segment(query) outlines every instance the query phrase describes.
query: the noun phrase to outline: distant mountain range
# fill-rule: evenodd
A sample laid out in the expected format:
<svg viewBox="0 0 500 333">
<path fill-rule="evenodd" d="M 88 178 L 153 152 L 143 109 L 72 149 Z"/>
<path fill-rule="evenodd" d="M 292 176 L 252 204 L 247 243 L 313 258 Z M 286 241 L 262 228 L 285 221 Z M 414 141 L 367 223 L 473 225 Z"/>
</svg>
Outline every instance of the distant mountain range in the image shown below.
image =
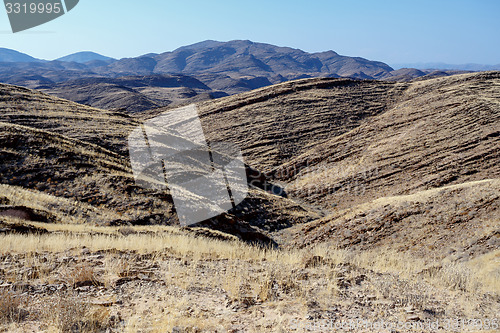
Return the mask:
<svg viewBox="0 0 500 333">
<path fill-rule="evenodd" d="M 447 70 L 454 70 L 477 71 L 485 71 L 500 70 L 500 64 L 495 65 L 473 64 L 475 63 L 465 64 L 450 64 L 438 62 L 430 62 L 428 63 L 411 63 L 393 64 L 393 67 L 397 69 L 404 68 L 426 69 Z"/>
<path fill-rule="evenodd" d="M 46 63 L 50 61 L 35 58 L 29 55 L 13 50 L 4 48 L 0 48 L 0 63 L 4 62 L 7 63 L 21 63 L 42 62 Z M 54 60 L 54 61 L 69 62 L 85 63 L 93 61 L 113 61 L 117 59 L 115 59 L 101 55 L 97 53 L 88 51 L 79 52 L 62 57 Z"/>
<path fill-rule="evenodd" d="M 314 53 L 307 53 L 302 50 L 243 40 L 224 42 L 210 40 L 182 47 L 172 51 L 159 54 L 152 53 L 137 57 L 117 60 L 92 52 L 80 52 L 51 61 L 41 60 L 13 50 L 0 49 L 0 82 L 37 89 L 82 103 L 102 108 L 124 108 L 133 112 L 157 106 L 164 106 L 178 103 L 181 96 L 201 98 L 212 98 L 239 93 L 291 80 L 315 77 L 341 77 L 395 81 L 408 81 L 422 77 L 446 76 L 465 72 L 464 71 L 404 69 L 395 70 L 387 64 L 358 57 L 342 56 L 333 51 Z M 129 82 L 135 82 L 137 76 L 151 77 L 147 84 L 148 89 L 128 86 Z M 155 86 L 165 80 L 178 82 L 177 86 Z M 120 98 L 109 98 L 104 96 L 116 94 L 119 89 Z M 126 84 L 117 84 L 116 78 L 121 78 L 121 82 Z M 95 84 L 99 85 L 99 89 L 93 89 Z M 206 87 L 200 90 L 200 84 Z M 192 80 L 185 79 L 192 76 Z"/>
</svg>

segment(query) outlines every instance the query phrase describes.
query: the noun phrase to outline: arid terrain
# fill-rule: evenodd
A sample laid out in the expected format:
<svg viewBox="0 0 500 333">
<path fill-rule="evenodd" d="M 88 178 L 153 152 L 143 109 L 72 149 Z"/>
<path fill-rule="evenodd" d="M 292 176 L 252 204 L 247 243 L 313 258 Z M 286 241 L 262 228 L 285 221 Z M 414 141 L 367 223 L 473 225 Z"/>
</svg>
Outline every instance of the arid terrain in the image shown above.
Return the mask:
<svg viewBox="0 0 500 333">
<path fill-rule="evenodd" d="M 175 103 L 131 110 L 101 109 L 54 97 L 43 92 L 0 83 L 0 331 L 15 332 L 377 332 L 500 332 L 500 72 L 484 72 L 432 77 L 408 72 L 392 73 L 406 79 L 365 80 L 321 77 L 288 81 L 213 100 L 195 97 L 210 92 L 201 77 L 157 75 L 167 90 L 159 90 L 138 77 L 115 78 L 116 97 L 103 92 L 102 98 L 136 101 L 171 99 Z M 143 189 L 134 182 L 126 139 L 139 124 L 178 105 L 196 102 L 205 136 L 209 142 L 228 141 L 241 147 L 249 178 L 253 179 L 247 198 L 230 212 L 188 227 L 181 227 L 169 192 Z M 196 84 L 196 94 L 184 99 L 183 92 Z M 111 84 L 88 79 L 87 88 Z M 181 50 L 161 57 L 180 57 Z"/>
<path fill-rule="evenodd" d="M 419 78 L 443 77 L 467 72 L 468 71 L 403 68 L 395 70 L 387 64 L 358 57 L 342 56 L 333 51 L 310 53 L 301 50 L 245 40 L 236 40 L 225 42 L 208 40 L 159 54 L 152 53 L 133 58 L 114 59 L 90 52 L 80 52 L 51 61 L 41 60 L 13 50 L 0 48 L 0 82 L 40 90 L 49 94 L 83 104 L 108 110 L 119 110 L 132 113 L 166 106 L 170 107 L 189 102 L 194 103 L 240 93 L 296 79 L 319 77 L 369 79 L 404 82 Z"/>
</svg>

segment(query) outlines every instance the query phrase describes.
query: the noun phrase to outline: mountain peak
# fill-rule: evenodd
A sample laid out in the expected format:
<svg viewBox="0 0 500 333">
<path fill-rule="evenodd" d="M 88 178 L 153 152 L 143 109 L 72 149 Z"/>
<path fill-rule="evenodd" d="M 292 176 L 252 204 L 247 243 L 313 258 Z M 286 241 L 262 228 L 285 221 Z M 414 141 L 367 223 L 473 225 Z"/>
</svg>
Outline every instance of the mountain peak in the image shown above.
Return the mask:
<svg viewBox="0 0 500 333">
<path fill-rule="evenodd" d="M 235 79 L 253 77 L 262 77 L 268 79 L 272 84 L 301 77 L 328 76 L 336 75 L 345 76 L 351 76 L 359 78 L 373 78 L 378 75 L 392 71 L 391 67 L 383 63 L 357 58 L 342 56 L 333 51 L 329 51 L 321 53 L 309 53 L 299 49 L 279 46 L 247 40 L 233 40 L 225 42 L 207 40 L 202 42 L 182 47 L 170 52 L 165 52 L 153 58 L 158 62 L 153 72 L 170 74 L 181 73 L 187 75 L 222 75 Z"/>
<path fill-rule="evenodd" d="M 115 60 L 115 59 L 93 52 L 87 51 L 84 51 L 75 53 L 56 59 L 57 61 L 70 62 L 84 63 L 97 60 L 102 61 L 106 61 Z"/>
<path fill-rule="evenodd" d="M 189 50 L 187 49 L 196 50 L 201 49 L 214 47 L 224 43 L 219 41 L 213 40 L 206 40 L 204 41 L 203 41 L 188 45 L 180 47 L 174 50 L 173 52 L 184 50 Z"/>
<path fill-rule="evenodd" d="M 4 48 L 0 48 L 0 62 L 38 62 L 42 61 L 26 54 L 19 52 L 15 50 Z"/>
</svg>

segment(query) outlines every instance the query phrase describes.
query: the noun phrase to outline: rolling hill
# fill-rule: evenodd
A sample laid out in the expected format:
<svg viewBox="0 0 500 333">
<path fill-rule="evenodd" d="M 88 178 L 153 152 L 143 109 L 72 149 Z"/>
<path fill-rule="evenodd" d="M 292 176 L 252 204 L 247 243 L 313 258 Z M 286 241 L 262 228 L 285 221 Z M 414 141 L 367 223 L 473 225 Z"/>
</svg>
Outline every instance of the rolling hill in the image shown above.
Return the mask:
<svg viewBox="0 0 500 333">
<path fill-rule="evenodd" d="M 421 256 L 440 256 L 444 247 L 434 238 L 426 235 L 433 233 L 455 251 L 462 251 L 477 244 L 498 244 L 499 166 L 500 90 L 500 72 L 486 72 L 403 83 L 341 79 L 309 79 L 289 82 L 202 104 L 201 120 L 206 124 L 206 133 L 212 141 L 231 140 L 241 145 L 248 163 L 282 185 L 290 198 L 307 205 L 321 208 L 324 218 L 306 225 L 293 227 L 293 238 L 285 237 L 283 243 L 301 247 L 329 241 L 353 249 L 359 244 L 364 249 L 382 244 L 399 249 L 405 244 L 415 244 Z M 397 235 L 394 228 L 406 236 Z"/>
<path fill-rule="evenodd" d="M 447 201 L 432 203 L 431 216 L 443 216 L 442 211 L 447 211 L 446 222 L 465 219 L 463 224 L 489 220 L 489 226 L 498 223 L 490 215 L 496 208 L 482 206 L 483 200 L 497 204 L 495 179 L 500 178 L 499 159 L 499 72 L 486 72 L 403 83 L 324 78 L 297 80 L 259 89 L 251 92 L 199 103 L 200 117 L 207 138 L 210 142 L 227 141 L 239 144 L 249 167 L 277 186 L 272 193 L 286 195 L 289 200 L 254 188 L 256 199 L 250 199 L 245 210 L 233 213 L 240 219 L 264 230 L 282 231 L 280 222 L 252 217 L 251 211 L 263 206 L 269 207 L 261 213 L 291 216 L 296 213 L 285 210 L 273 211 L 274 204 L 251 204 L 263 200 L 280 202 L 303 211 L 305 221 L 316 216 L 324 218 L 304 227 L 291 227 L 289 232 L 299 232 L 293 242 L 301 242 L 304 236 L 347 217 L 349 209 L 357 210 L 373 206 L 377 217 L 375 224 L 385 220 L 382 213 L 399 214 L 401 200 L 411 201 L 410 197 L 439 199 L 424 193 L 441 188 Z M 35 189 L 39 186 L 49 194 L 64 193 L 64 197 L 85 202 L 88 189 L 97 186 L 110 191 L 91 189 L 97 196 L 90 201 L 114 211 L 125 205 L 119 194 L 134 189 L 127 160 L 126 136 L 139 122 L 169 110 L 163 107 L 140 113 L 133 119 L 125 114 L 86 107 L 25 89 L 3 86 L 0 119 L 4 127 L 2 183 Z M 67 151 L 40 143 L 44 140 L 51 142 L 62 140 L 60 147 L 73 147 L 73 151 L 87 151 L 91 147 L 107 158 L 113 158 L 118 171 L 112 171 L 111 163 Z M 451 207 L 453 192 L 458 196 L 485 185 L 492 190 L 473 190 L 478 205 L 462 211 L 463 202 L 457 197 L 456 206 Z M 70 187 L 70 181 L 91 166 L 103 175 L 101 180 L 84 177 L 76 177 L 88 183 Z M 403 218 L 406 224 L 428 218 L 425 210 L 418 210 Z M 118 84 L 140 87 L 145 85 L 144 78 L 115 79 Z M 164 86 L 176 85 L 179 79 L 193 80 L 181 77 L 157 77 Z M 58 172 L 46 166 L 58 162 L 77 165 L 72 167 L 66 165 Z M 103 167 L 111 168 L 108 172 L 121 174 L 114 180 L 98 169 Z M 172 204 L 166 198 L 155 202 L 161 210 Z M 144 219 L 144 211 L 138 218 L 135 207 L 128 219 Z M 384 200 L 399 202 L 395 207 L 378 204 Z M 35 167 L 31 163 L 23 164 L 28 156 L 41 164 Z M 144 195 L 138 194 L 139 201 L 149 202 Z M 48 187 L 46 183 L 49 178 L 57 183 Z M 164 216 L 163 223 L 176 223 Z M 194 81 L 201 90 L 205 87 L 198 81 Z M 36 170 L 44 170 L 42 179 Z M 46 136 L 41 142 L 33 139 Z M 476 183 L 492 179 L 490 183 Z M 305 244 L 317 242 L 304 240 Z M 323 235 L 319 240 L 328 241 Z"/>
<path fill-rule="evenodd" d="M 286 82 L 197 104 L 203 132 L 210 143 L 223 141 L 237 144 L 243 152 L 247 173 L 253 182 L 247 198 L 232 211 L 189 227 L 180 228 L 170 192 L 137 187 L 131 171 L 126 137 L 146 120 L 173 110 L 168 106 L 134 113 L 104 110 L 71 102 L 30 89 L 0 84 L 0 305 L 22 318 L 17 322 L 6 322 L 17 331 L 40 330 L 52 321 L 67 331 L 72 327 L 137 328 L 137 315 L 149 330 L 151 324 L 189 331 L 214 331 L 219 323 L 236 331 L 252 327 L 257 333 L 272 327 L 285 327 L 331 317 L 345 322 L 380 318 L 385 321 L 416 325 L 456 318 L 494 318 L 499 313 L 500 203 L 500 72 L 484 72 L 401 82 L 327 78 L 308 78 Z M 117 87 L 149 89 L 149 77 L 112 78 Z M 186 76 L 157 76 L 158 83 L 168 89 L 179 80 L 204 85 Z M 191 169 L 187 166 L 179 168 L 177 176 Z M 25 296 L 37 301 L 14 302 Z M 217 319 L 215 324 L 206 320 L 209 316 Z"/>
<path fill-rule="evenodd" d="M 146 224 L 179 225 L 178 219 L 174 212 L 170 194 L 160 191 L 148 191 L 136 186 L 128 157 L 127 136 L 141 123 L 124 113 L 101 110 L 60 99 L 35 91 L 14 86 L 0 85 L 0 154 L 1 158 L 0 173 L 2 187 L 0 199 L 6 209 L 15 212 L 29 212 L 41 217 L 42 222 L 67 223 L 90 223 L 100 225 L 141 225 Z M 251 242 L 257 241 L 272 242 L 266 234 L 267 230 L 281 229 L 293 223 L 303 223 L 317 217 L 316 214 L 285 198 L 272 195 L 255 186 L 239 210 L 200 225 L 222 230 Z M 262 221 L 275 220 L 275 225 L 269 226 Z M 287 212 L 282 212 L 276 207 L 288 207 Z"/>
<path fill-rule="evenodd" d="M 191 103 L 226 96 L 224 92 L 212 90 L 198 80 L 188 76 L 180 75 L 151 75 L 149 76 L 136 76 L 113 78 L 86 78 L 57 83 L 45 83 L 44 88 L 40 90 L 65 99 L 107 110 L 122 110 L 132 114 L 137 112 L 165 106 L 173 106 L 185 103 Z"/>
</svg>

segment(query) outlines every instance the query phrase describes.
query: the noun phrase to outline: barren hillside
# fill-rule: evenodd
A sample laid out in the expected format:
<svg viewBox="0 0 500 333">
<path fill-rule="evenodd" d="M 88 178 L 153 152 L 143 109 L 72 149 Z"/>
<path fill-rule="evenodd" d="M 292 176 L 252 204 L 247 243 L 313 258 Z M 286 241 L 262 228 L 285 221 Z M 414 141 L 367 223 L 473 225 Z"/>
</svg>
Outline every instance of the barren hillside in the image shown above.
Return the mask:
<svg viewBox="0 0 500 333">
<path fill-rule="evenodd" d="M 241 94 L 202 104 L 202 118 L 209 136 L 214 141 L 229 138 L 242 146 L 248 163 L 281 183 L 290 198 L 321 209 L 328 217 L 295 229 L 293 244 L 302 246 L 318 242 L 326 242 L 349 248 L 367 248 L 392 241 L 395 248 L 406 249 L 413 246 L 424 256 L 429 253 L 442 256 L 443 247 L 463 251 L 477 241 L 489 249 L 498 245 L 498 213 L 499 191 L 497 181 L 500 177 L 500 72 L 487 72 L 405 83 L 388 83 L 339 79 L 316 79 L 296 81 L 261 89 L 252 94 Z M 474 183 L 491 179 L 486 183 Z M 436 237 L 427 237 L 432 232 Z"/>
<path fill-rule="evenodd" d="M 17 87 L 2 85 L 0 108 L 0 150 L 1 156 L 0 173 L 2 188 L 0 196 L 5 204 L 0 215 L 19 214 L 24 211 L 37 214 L 39 220 L 60 223 L 81 223 L 88 222 L 99 225 L 148 224 L 178 225 L 170 194 L 158 191 L 148 191 L 136 186 L 130 167 L 128 156 L 127 137 L 139 123 L 126 115 L 97 109 L 59 99 L 31 90 Z M 234 215 L 225 215 L 212 221 L 206 221 L 206 225 L 214 229 L 220 229 L 249 241 L 270 241 L 265 232 L 312 220 L 316 214 L 285 198 L 271 195 L 259 188 L 252 188 L 249 196 Z M 271 228 L 266 223 L 269 219 L 275 222 Z"/>
<path fill-rule="evenodd" d="M 336 214 L 344 209 L 386 197 L 415 194 L 426 190 L 481 180 L 500 178 L 499 159 L 499 72 L 487 72 L 405 83 L 397 83 L 343 79 L 308 79 L 284 83 L 255 91 L 200 104 L 200 115 L 208 141 L 232 141 L 240 146 L 247 164 L 285 190 L 289 198 L 304 206 L 310 216 Z M 21 88 L 2 86 L 1 121 L 4 129 L 3 183 L 34 189 L 35 184 L 51 194 L 65 192 L 65 196 L 87 201 L 83 184 L 70 186 L 73 181 L 86 179 L 74 175 L 89 173 L 90 168 L 103 169 L 86 178 L 101 189 L 114 182 L 111 193 L 105 194 L 99 189 L 91 201 L 112 209 L 121 207 L 120 193 L 129 193 L 133 187 L 127 155 L 126 137 L 140 123 L 123 114 L 86 107 Z M 85 154 L 92 148 L 101 159 L 111 159 L 123 179 L 117 182 L 110 179 L 109 163 Z M 256 222 L 263 230 L 279 230 L 283 219 Z M 258 189 L 269 200 L 285 201 L 285 199 Z M 169 109 L 157 109 L 141 114 L 144 119 Z M 171 206 L 166 198 L 158 201 L 158 210 Z M 51 187 L 41 183 L 50 178 L 52 182 L 59 178 L 61 182 Z M 253 214 L 238 210 L 237 216 L 246 220 Z M 277 216 L 290 213 L 285 210 L 271 213 Z M 162 215 L 156 209 L 150 208 L 152 216 Z M 95 181 L 101 173 L 107 181 Z M 35 171 L 43 169 L 44 179 Z M 42 143 L 53 142 L 54 148 Z M 162 224 L 169 219 L 162 216 Z M 21 135 L 21 130 L 31 134 Z"/>
<path fill-rule="evenodd" d="M 415 325 L 425 332 L 449 332 L 445 322 L 450 318 L 479 318 L 492 324 L 500 310 L 500 213 L 500 72 L 484 72 L 400 83 L 326 78 L 297 80 L 197 104 L 207 141 L 235 142 L 242 149 L 248 173 L 258 180 L 240 206 L 221 216 L 181 229 L 169 192 L 136 187 L 129 162 L 127 136 L 145 120 L 171 109 L 157 108 L 131 117 L 123 113 L 100 110 L 14 86 L 0 85 L 0 330 L 15 331 L 157 331 L 203 332 L 224 331 L 300 331 L 315 321 L 379 320 Z M 426 329 L 426 323 L 440 321 L 438 329 Z M 372 332 L 374 327 L 364 327 L 355 332 Z M 401 332 L 415 332 L 404 327 Z"/>
</svg>

